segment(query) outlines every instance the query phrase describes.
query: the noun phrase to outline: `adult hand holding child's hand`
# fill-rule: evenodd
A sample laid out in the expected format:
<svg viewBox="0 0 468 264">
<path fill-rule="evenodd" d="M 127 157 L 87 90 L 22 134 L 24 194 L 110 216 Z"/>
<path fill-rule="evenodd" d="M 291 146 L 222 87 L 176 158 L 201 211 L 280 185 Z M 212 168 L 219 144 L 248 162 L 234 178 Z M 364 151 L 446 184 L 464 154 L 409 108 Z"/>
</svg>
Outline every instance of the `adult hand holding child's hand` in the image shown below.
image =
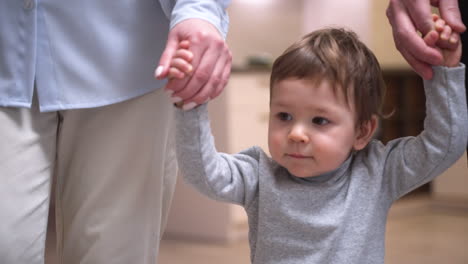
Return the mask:
<svg viewBox="0 0 468 264">
<path fill-rule="evenodd" d="M 169 77 L 169 69 L 181 42 L 185 40 L 190 43 L 190 50 L 193 55 L 190 62 L 192 67 L 190 74 L 186 74 L 183 78 L 171 78 L 165 88 L 170 95 L 173 102 L 178 103 L 183 102 L 185 109 L 189 109 L 194 107 L 218 96 L 222 91 L 227 83 L 230 74 L 232 57 L 228 47 L 218 30 L 212 24 L 200 19 L 187 19 L 174 26 L 169 35 L 165 51 L 163 53 L 158 67 L 155 72 L 156 78 L 161 79 Z"/>
</svg>

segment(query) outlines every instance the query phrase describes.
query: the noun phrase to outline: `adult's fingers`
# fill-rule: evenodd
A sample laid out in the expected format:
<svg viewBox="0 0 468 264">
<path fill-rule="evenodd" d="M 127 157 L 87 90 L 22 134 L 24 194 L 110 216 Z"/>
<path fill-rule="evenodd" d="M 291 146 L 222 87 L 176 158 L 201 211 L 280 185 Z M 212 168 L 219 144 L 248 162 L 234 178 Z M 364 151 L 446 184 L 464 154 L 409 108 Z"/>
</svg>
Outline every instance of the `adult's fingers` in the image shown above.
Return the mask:
<svg viewBox="0 0 468 264">
<path fill-rule="evenodd" d="M 200 104 L 207 100 L 215 92 L 209 90 L 216 90 L 218 85 L 206 85 L 212 82 L 217 84 L 222 75 L 223 70 L 218 70 L 218 64 L 223 62 L 228 54 L 230 57 L 230 52 L 225 42 L 217 29 L 211 24 L 203 20 L 197 19 L 188 19 L 178 24 L 173 30 L 175 31 L 176 27 L 181 39 L 189 40 L 190 44 L 190 50 L 194 56 L 192 62 L 193 70 L 191 75 L 180 80 L 174 79 L 170 80 L 166 86 L 166 90 L 172 94 L 172 101 L 183 101 L 188 104 Z M 196 101 L 188 101 L 188 99 L 195 97 Z M 200 91 L 204 91 L 201 95 L 197 95 Z"/>
<path fill-rule="evenodd" d="M 190 95 L 189 91 L 192 91 L 192 94 L 196 93 L 208 80 L 215 65 L 214 60 L 207 64 L 200 64 L 204 56 L 219 57 L 221 51 L 213 48 L 216 44 L 223 45 L 224 41 L 217 31 L 217 29 L 207 22 L 196 21 L 192 21 L 200 26 L 196 30 L 190 31 L 189 37 L 190 43 L 190 50 L 194 56 L 191 63 L 194 70 L 190 78 L 186 78 L 172 82 L 166 86 L 167 89 L 171 89 L 175 92 L 179 92 L 186 89 L 186 93 Z M 191 80 L 196 77 L 197 83 Z M 186 96 L 183 93 L 182 96 Z M 190 86 L 188 85 L 190 81 Z"/>
<path fill-rule="evenodd" d="M 435 47 L 428 46 L 424 41 L 417 33 L 416 26 L 413 21 L 408 12 L 408 8 L 404 5 L 405 2 L 398 0 L 391 0 L 388 8 L 387 9 L 387 16 L 392 27 L 392 31 L 396 47 L 414 70 L 425 79 L 430 79 L 432 76 L 432 69 L 430 65 L 441 65 L 443 60 L 442 55 Z M 428 18 L 432 21 L 432 15 L 429 14 Z M 430 4 L 426 0 L 426 5 Z M 414 0 L 419 2 L 420 0 Z"/>
<path fill-rule="evenodd" d="M 185 100 L 189 102 L 194 102 L 200 104 L 205 102 L 216 97 L 223 89 L 227 82 L 226 74 L 225 73 L 226 65 L 228 64 L 230 70 L 230 66 L 232 58 L 231 54 L 228 50 L 222 52 L 220 57 L 214 62 L 215 66 L 210 76 L 208 81 L 204 84 L 200 90 L 199 90 L 189 98 Z M 208 61 L 211 58 L 205 57 Z M 203 60 L 201 64 L 204 64 Z"/>
<path fill-rule="evenodd" d="M 410 52 L 406 50 L 402 50 L 401 53 L 413 70 L 424 79 L 428 80 L 432 79 L 433 75 L 433 72 L 431 64 L 425 63 L 425 62 L 418 59 Z"/>
<path fill-rule="evenodd" d="M 185 101 L 192 101 L 199 104 L 209 99 L 213 92 L 221 81 L 222 69 L 230 53 L 227 46 L 223 40 L 213 40 L 205 51 L 204 55 L 200 60 L 198 65 L 184 89 L 176 93 L 175 95 L 185 99 Z"/>
<path fill-rule="evenodd" d="M 464 32 L 466 30 L 466 26 L 463 24 L 458 3 L 458 0 L 440 0 L 439 3 L 439 9 L 441 17 L 441 18 L 445 20 L 447 24 L 451 26 L 453 31 L 460 33 Z"/>
<path fill-rule="evenodd" d="M 228 82 L 230 76 L 232 63 L 232 56 L 227 62 L 224 67 L 221 79 L 222 79 L 221 83 L 220 84 L 217 88 L 213 96 L 210 97 L 213 99 L 219 96 L 226 86 Z"/>
<path fill-rule="evenodd" d="M 440 65 L 442 62 L 442 56 L 439 51 L 435 48 L 427 45 L 422 38 L 418 35 L 410 18 L 402 13 L 400 14 L 395 14 L 396 18 L 393 22 L 392 30 L 395 43 L 397 49 L 401 52 L 405 59 L 410 60 L 413 58 L 422 62 L 426 64 L 436 65 Z M 411 53 L 413 55 L 410 59 L 405 54 Z"/>
<path fill-rule="evenodd" d="M 187 77 L 180 80 L 175 80 L 170 82 L 166 85 L 166 89 L 174 91 L 173 96 L 182 100 L 184 100 L 196 93 L 199 89 L 203 88 L 202 87 L 201 83 L 196 86 L 188 85 L 192 78 L 196 78 L 201 79 L 199 67 L 202 60 L 206 53 L 207 47 L 206 45 L 202 45 L 197 41 L 193 42 L 191 46 L 191 51 L 193 54 L 193 58 L 191 64 L 193 68 L 190 76 Z M 209 77 L 207 72 L 205 83 Z M 215 54 L 211 54 L 211 56 L 215 56 Z M 185 91 L 184 94 L 180 92 Z M 214 68 L 214 62 L 212 66 Z"/>
<path fill-rule="evenodd" d="M 432 13 L 431 9 L 431 5 L 429 0 L 391 0 L 390 3 L 394 5 L 398 12 L 406 12 L 410 17 L 416 29 L 424 35 L 428 33 L 433 27 Z"/>
<path fill-rule="evenodd" d="M 437 30 L 433 30 L 431 31 L 423 37 L 424 42 L 429 46 L 430 46 L 434 47 L 439 39 L 439 32 L 435 31 Z M 443 30 L 442 28 L 441 30 Z"/>
</svg>

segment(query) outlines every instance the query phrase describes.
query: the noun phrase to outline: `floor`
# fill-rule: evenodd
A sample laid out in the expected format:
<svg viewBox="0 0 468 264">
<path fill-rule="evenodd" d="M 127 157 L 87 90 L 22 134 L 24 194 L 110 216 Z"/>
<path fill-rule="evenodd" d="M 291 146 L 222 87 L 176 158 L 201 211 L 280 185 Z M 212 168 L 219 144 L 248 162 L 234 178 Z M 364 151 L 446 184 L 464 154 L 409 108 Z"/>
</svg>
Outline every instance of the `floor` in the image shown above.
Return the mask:
<svg viewBox="0 0 468 264">
<path fill-rule="evenodd" d="M 441 263 L 456 264 L 468 264 L 468 210 L 463 210 L 459 208 L 451 208 L 434 205 L 428 197 L 419 195 L 401 200 L 394 205 L 390 212 L 387 226 L 386 251 L 385 264 L 400 264 L 404 263 L 419 264 L 437 264 Z M 160 249 L 159 264 L 209 264 L 213 263 L 238 264 L 249 264 L 249 250 L 247 240 L 225 245 L 190 241 L 163 240 Z M 47 253 L 47 264 L 57 264 L 54 256 L 53 247 L 54 240 L 50 239 Z"/>
</svg>

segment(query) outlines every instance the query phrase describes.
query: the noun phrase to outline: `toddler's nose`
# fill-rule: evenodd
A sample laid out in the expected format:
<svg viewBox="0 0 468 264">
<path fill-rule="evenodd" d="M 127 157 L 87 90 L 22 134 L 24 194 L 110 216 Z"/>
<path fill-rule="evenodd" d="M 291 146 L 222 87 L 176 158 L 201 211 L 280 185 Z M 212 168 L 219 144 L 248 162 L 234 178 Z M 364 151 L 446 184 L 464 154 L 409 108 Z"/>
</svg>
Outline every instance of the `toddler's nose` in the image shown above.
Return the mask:
<svg viewBox="0 0 468 264">
<path fill-rule="evenodd" d="M 307 143 L 309 140 L 309 138 L 304 127 L 301 125 L 295 125 L 291 130 L 288 136 L 288 139 L 294 141 L 294 142 Z"/>
</svg>

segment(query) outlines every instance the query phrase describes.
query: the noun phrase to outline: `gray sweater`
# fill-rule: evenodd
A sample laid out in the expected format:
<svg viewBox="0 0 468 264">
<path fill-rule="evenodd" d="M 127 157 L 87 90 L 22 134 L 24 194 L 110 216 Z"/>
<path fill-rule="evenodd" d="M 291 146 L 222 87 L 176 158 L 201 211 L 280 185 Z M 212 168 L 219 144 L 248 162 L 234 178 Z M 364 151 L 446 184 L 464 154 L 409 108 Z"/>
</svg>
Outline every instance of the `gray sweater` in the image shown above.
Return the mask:
<svg viewBox="0 0 468 264">
<path fill-rule="evenodd" d="M 244 206 L 248 216 L 251 263 L 344 264 L 375 264 L 384 262 L 385 225 L 388 211 L 393 202 L 406 193 L 431 180 L 445 170 L 462 156 L 467 144 L 468 132 L 467 110 L 464 83 L 464 66 L 456 68 L 435 67 L 434 80 L 424 82 L 427 107 L 423 133 L 416 137 L 407 137 L 394 140 L 385 145 L 378 141 L 373 141 L 363 150 L 353 154 L 336 170 L 326 174 L 310 178 L 298 178 L 276 163 L 258 147 L 253 147 L 234 155 L 218 153 L 215 148 L 205 104 L 187 113 L 177 109 L 176 118 L 177 157 L 184 179 L 201 192 L 214 199 Z"/>
</svg>

